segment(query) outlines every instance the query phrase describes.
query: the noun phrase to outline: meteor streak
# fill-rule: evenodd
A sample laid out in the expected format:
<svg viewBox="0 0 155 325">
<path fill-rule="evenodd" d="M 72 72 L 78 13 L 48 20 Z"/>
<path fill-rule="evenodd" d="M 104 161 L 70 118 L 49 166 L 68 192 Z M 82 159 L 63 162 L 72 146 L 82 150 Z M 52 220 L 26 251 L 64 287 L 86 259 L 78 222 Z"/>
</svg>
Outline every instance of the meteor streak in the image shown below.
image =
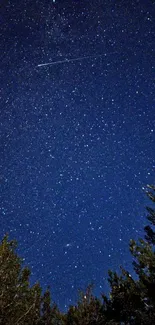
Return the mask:
<svg viewBox="0 0 155 325">
<path fill-rule="evenodd" d="M 49 63 L 38 64 L 37 66 L 40 67 L 44 66 L 53 65 L 64 63 L 67 63 L 75 61 L 80 61 L 86 59 L 93 58 L 97 57 L 106 56 L 106 54 L 102 54 L 100 55 L 96 55 L 81 57 L 76 58 L 68 59 L 67 58 L 63 60 L 60 60 Z"/>
</svg>

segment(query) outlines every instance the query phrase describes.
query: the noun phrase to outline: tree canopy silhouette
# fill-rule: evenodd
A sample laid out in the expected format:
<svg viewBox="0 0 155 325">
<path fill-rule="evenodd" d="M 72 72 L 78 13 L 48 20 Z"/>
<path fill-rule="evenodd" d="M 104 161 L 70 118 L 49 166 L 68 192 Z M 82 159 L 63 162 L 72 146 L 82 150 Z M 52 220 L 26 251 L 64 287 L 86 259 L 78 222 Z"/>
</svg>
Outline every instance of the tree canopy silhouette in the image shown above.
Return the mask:
<svg viewBox="0 0 155 325">
<path fill-rule="evenodd" d="M 147 218 L 149 224 L 144 228 L 145 232 L 144 238 L 137 241 L 131 239 L 129 248 L 133 258 L 133 266 L 136 276 L 132 277 L 129 272 L 121 267 L 121 275 L 110 270 L 108 280 L 110 284 L 110 292 L 108 297 L 102 293 L 102 298 L 94 297 L 91 284 L 88 286 L 85 292 L 80 292 L 79 299 L 75 306 L 69 306 L 67 313 L 62 313 L 58 308 L 56 304 L 52 302 L 49 288 L 43 293 L 39 282 L 30 287 L 30 279 L 31 273 L 28 267 L 22 267 L 22 260 L 18 255 L 16 251 L 17 247 L 17 242 L 9 239 L 8 235 L 5 235 L 0 244 L 0 325 L 105 325 L 116 324 L 141 325 L 150 325 L 155 324 L 155 210 L 151 207 L 146 207 L 148 213 Z M 151 202 L 155 204 L 155 186 L 148 184 L 146 193 Z"/>
</svg>

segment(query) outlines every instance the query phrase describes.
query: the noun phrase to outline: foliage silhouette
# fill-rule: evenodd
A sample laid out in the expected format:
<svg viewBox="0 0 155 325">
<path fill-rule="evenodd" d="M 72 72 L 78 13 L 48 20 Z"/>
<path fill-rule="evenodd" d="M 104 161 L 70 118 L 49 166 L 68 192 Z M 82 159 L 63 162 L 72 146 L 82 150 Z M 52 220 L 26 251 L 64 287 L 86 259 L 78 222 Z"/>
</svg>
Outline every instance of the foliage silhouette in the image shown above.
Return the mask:
<svg viewBox="0 0 155 325">
<path fill-rule="evenodd" d="M 62 313 L 58 308 L 56 304 L 52 302 L 49 287 L 43 294 L 39 282 L 30 287 L 30 279 L 31 273 L 28 267 L 22 267 L 22 259 L 16 254 L 17 244 L 16 240 L 9 240 L 8 235 L 5 235 L 0 244 L 0 325 L 105 325 L 116 324 L 141 325 L 150 325 L 155 324 L 155 229 L 155 210 L 151 207 L 146 207 L 148 213 L 147 218 L 149 224 L 144 228 L 145 232 L 145 238 L 137 241 L 131 239 L 129 248 L 133 258 L 133 267 L 137 277 L 133 278 L 128 271 L 121 267 L 121 274 L 119 275 L 115 272 L 109 271 L 110 292 L 109 297 L 103 294 L 101 299 L 94 296 L 91 284 L 88 286 L 85 292 L 80 292 L 77 304 L 69 307 L 67 313 Z M 146 193 L 151 202 L 155 203 L 155 185 L 148 185 Z"/>
</svg>

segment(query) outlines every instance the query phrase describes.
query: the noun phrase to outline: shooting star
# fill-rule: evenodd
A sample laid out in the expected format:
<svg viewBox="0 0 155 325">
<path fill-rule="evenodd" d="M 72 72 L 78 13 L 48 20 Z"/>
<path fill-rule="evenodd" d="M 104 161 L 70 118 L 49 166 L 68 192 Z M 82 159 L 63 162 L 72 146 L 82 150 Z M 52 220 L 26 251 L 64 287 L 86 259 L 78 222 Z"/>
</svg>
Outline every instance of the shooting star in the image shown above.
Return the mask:
<svg viewBox="0 0 155 325">
<path fill-rule="evenodd" d="M 54 65 L 63 63 L 67 63 L 71 62 L 84 60 L 86 59 L 99 57 L 106 56 L 106 54 L 99 54 L 101 55 L 96 55 L 88 56 L 80 57 L 76 58 L 68 59 L 67 58 L 63 60 L 60 60 L 49 63 L 38 64 L 37 67 L 47 66 L 50 65 Z"/>
</svg>

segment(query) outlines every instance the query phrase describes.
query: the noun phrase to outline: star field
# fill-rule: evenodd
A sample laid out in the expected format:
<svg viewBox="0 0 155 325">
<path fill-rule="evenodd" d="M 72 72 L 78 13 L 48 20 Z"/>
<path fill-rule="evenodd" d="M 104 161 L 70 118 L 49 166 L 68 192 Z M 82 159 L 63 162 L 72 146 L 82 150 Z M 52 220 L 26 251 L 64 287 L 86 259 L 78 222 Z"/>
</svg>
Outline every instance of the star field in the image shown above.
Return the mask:
<svg viewBox="0 0 155 325">
<path fill-rule="evenodd" d="M 24 262 L 32 271 L 32 282 L 39 280 L 44 289 L 50 283 L 53 298 L 62 309 L 75 302 L 78 288 L 85 288 L 90 282 L 94 281 L 96 295 L 107 290 L 107 269 L 118 270 L 120 265 L 131 269 L 131 259 L 128 248 L 129 238 L 139 238 L 142 234 L 146 220 L 145 206 L 147 202 L 142 187 L 149 183 L 154 183 L 155 156 L 155 85 L 154 81 L 155 67 L 155 3 L 151 1 L 115 1 L 91 0 L 22 1 L 2 2 L 0 15 L 1 57 L 0 66 L 1 85 L 0 100 L 0 145 L 1 215 L 0 230 L 1 238 L 7 232 L 19 241 L 19 254 L 24 257 Z M 88 59 L 38 67 L 39 64 L 81 57 L 87 56 Z"/>
</svg>

